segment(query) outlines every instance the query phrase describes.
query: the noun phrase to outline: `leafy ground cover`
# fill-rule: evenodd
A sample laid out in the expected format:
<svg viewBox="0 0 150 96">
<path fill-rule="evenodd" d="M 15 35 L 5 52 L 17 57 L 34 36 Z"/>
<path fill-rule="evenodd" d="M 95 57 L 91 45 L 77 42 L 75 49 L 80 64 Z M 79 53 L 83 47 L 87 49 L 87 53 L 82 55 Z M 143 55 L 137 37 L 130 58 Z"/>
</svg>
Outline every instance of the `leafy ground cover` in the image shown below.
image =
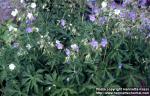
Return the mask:
<svg viewBox="0 0 150 96">
<path fill-rule="evenodd" d="M 102 1 L 104 0 L 35 0 L 31 1 L 27 0 L 25 1 L 21 0 L 22 8 L 12 10 L 11 14 L 13 18 L 6 21 L 0 25 L 0 93 L 4 96 L 96 96 L 96 88 L 118 88 L 127 87 L 125 88 L 134 87 L 149 87 L 150 85 L 150 34 L 150 27 L 149 0 L 145 1 L 127 0 L 122 1 L 114 0 Z"/>
</svg>

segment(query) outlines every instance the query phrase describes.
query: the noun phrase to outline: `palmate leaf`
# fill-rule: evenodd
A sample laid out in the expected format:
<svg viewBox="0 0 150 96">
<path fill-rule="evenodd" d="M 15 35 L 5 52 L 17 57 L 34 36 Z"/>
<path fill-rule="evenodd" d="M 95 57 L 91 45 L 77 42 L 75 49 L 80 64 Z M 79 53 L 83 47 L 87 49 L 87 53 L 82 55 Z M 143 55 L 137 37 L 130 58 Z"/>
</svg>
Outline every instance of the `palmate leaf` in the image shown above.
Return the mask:
<svg viewBox="0 0 150 96">
<path fill-rule="evenodd" d="M 116 80 L 112 79 L 108 79 L 104 84 L 104 87 L 109 87 L 109 85 L 110 85 Z"/>
<path fill-rule="evenodd" d="M 85 94 L 89 95 L 89 91 L 91 93 L 97 93 L 95 91 L 97 87 L 96 86 L 96 85 L 91 84 L 87 83 L 82 85 L 81 84 L 79 92 L 77 93 L 82 94 L 87 95 Z"/>
<path fill-rule="evenodd" d="M 53 72 L 51 75 L 47 74 L 45 76 L 45 80 L 46 78 L 45 82 L 46 86 L 48 86 L 52 89 L 50 90 L 45 90 L 45 92 L 50 94 L 52 96 L 59 96 L 57 95 L 62 96 L 71 96 L 68 94 L 77 94 L 77 92 L 73 89 L 71 89 L 75 86 L 70 85 L 72 86 L 69 86 L 65 85 L 63 81 L 65 80 L 64 77 L 60 76 L 58 76 L 56 72 Z"/>
<path fill-rule="evenodd" d="M 28 94 L 27 93 L 22 91 L 18 89 L 11 88 L 9 89 L 9 88 L 5 90 L 7 90 L 5 94 L 4 92 L 5 95 L 3 96 L 28 96 Z"/>
<path fill-rule="evenodd" d="M 148 87 L 150 87 L 150 69 L 149 71 L 150 66 L 147 67 L 148 69 L 146 72 L 147 84 L 148 82 Z"/>
<path fill-rule="evenodd" d="M 22 86 L 25 86 L 25 88 L 27 91 L 28 92 L 33 92 L 38 93 L 39 85 L 41 83 L 43 83 L 43 78 L 42 74 L 43 70 L 39 70 L 35 71 L 34 68 L 30 67 L 29 66 L 29 70 L 28 68 L 27 71 L 23 73 L 22 80 Z"/>
<path fill-rule="evenodd" d="M 140 87 L 140 81 L 144 79 L 143 75 L 142 77 L 141 74 L 136 71 L 130 71 L 127 76 L 126 74 L 122 79 L 123 80 L 125 81 L 123 82 L 126 86 L 127 87 Z"/>
<path fill-rule="evenodd" d="M 57 67 L 61 65 L 58 64 L 62 64 L 64 60 L 64 56 L 62 55 L 65 55 L 61 53 L 61 51 L 57 53 L 54 53 L 56 50 L 55 50 L 51 48 L 51 49 L 48 50 L 49 52 L 50 53 L 48 59 L 49 57 L 48 63 L 47 61 L 46 65 L 49 66 L 51 71 L 53 70 L 57 70 L 54 68 L 59 68 Z M 50 50 L 52 51 L 49 51 Z M 57 51 L 58 51 L 59 50 L 57 50 Z"/>
<path fill-rule="evenodd" d="M 107 88 L 119 88 L 120 87 L 116 82 L 115 83 L 116 79 L 111 78 L 107 80 L 104 82 L 104 87 Z"/>
<path fill-rule="evenodd" d="M 127 70 L 136 70 L 133 66 L 132 64 L 124 64 L 123 67 Z"/>
<path fill-rule="evenodd" d="M 77 94 L 78 93 L 74 90 L 70 88 L 62 88 L 60 89 L 55 89 L 57 90 L 50 95 L 53 96 L 59 96 L 57 95 L 62 96 L 68 96 Z"/>
<path fill-rule="evenodd" d="M 6 86 L 4 90 L 6 90 L 4 92 L 4 96 L 28 96 L 27 92 L 23 89 L 21 87 L 20 83 L 18 81 L 12 80 L 8 80 Z"/>
<path fill-rule="evenodd" d="M 37 5 L 34 11 L 30 10 L 30 3 L 27 4 L 28 8 L 22 12 L 18 9 L 19 13 L 24 13 L 15 19 L 21 18 L 19 26 L 15 24 L 11 24 L 16 22 L 7 22 L 6 26 L 7 25 L 11 25 L 15 26 L 19 30 L 16 32 L 9 32 L 7 26 L 1 27 L 0 30 L 0 83 L 6 82 L 6 88 L 4 84 L 0 84 L 0 88 L 5 89 L 5 96 L 73 96 L 96 96 L 95 88 L 98 87 L 124 87 L 135 87 L 140 85 L 140 80 L 148 82 L 147 86 L 150 85 L 149 59 L 150 61 L 150 46 L 149 37 L 145 38 L 146 33 L 144 31 L 140 32 L 139 27 L 140 19 L 133 25 L 131 20 L 125 20 L 125 18 L 120 19 L 120 16 L 111 17 L 108 10 L 99 10 L 100 14 L 96 16 L 96 22 L 90 22 L 90 20 L 85 20 L 85 14 L 89 15 L 93 15 L 96 13 L 86 13 L 86 11 L 90 11 L 87 7 L 91 7 L 87 3 L 92 1 L 90 0 L 24 0 L 30 2 L 34 1 Z M 66 47 L 70 50 L 72 55 L 76 55 L 77 58 L 75 60 L 71 56 L 69 63 L 64 62 L 66 56 L 65 51 Z M 32 21 L 32 24 L 26 24 L 27 18 L 25 17 L 29 11 L 35 16 L 35 20 Z M 89 43 L 92 38 L 98 41 L 99 45 L 99 49 L 92 48 Z M 30 33 L 25 32 L 26 27 L 35 27 L 39 28 L 39 31 Z M 64 45 L 62 50 L 58 50 L 55 44 L 55 40 L 59 40 Z M 10 66 L 6 65 L 14 61 L 20 61 L 15 63 L 16 67 L 13 71 L 8 71 Z M 73 42 L 79 46 L 79 52 L 75 53 L 70 46 Z M 105 36 L 108 40 L 108 44 L 104 49 L 101 45 L 101 40 Z M 106 24 L 102 25 L 99 24 L 99 17 L 106 17 Z M 91 8 L 91 12 L 96 10 L 94 9 L 101 6 L 96 6 L 101 4 L 103 0 L 97 0 L 93 11 L 93 8 Z M 19 47 L 13 49 L 11 43 L 12 41 L 18 43 L 19 43 Z M 65 27 L 62 27 L 60 22 L 61 18 L 65 20 Z M 27 51 L 26 44 L 29 44 L 33 47 L 29 50 Z M 41 49 L 39 42 L 43 41 L 44 39 L 43 46 Z M 18 66 L 23 69 L 19 74 L 18 70 Z M 85 58 L 87 54 L 90 54 L 90 58 Z M 120 68 L 117 66 L 121 63 L 123 66 Z M 21 55 L 15 54 L 17 53 L 24 53 Z M 126 33 L 129 31 L 131 34 Z M 45 8 L 41 7 L 45 6 Z M 48 12 L 45 10 L 49 10 Z M 11 73 L 18 73 L 14 74 Z"/>
<path fill-rule="evenodd" d="M 53 75 L 52 76 L 48 74 L 45 75 L 45 78 L 46 80 L 45 80 L 45 85 L 47 85 L 47 86 L 51 86 L 56 83 L 55 82 L 57 82 L 57 77 L 54 76 Z M 53 76 L 53 77 L 52 77 Z"/>
<path fill-rule="evenodd" d="M 3 63 L 2 65 L 1 63 L 0 68 L 0 81 L 4 81 L 2 80 L 6 79 L 7 75 L 7 71 Z"/>
<path fill-rule="evenodd" d="M 64 86 L 63 81 L 64 79 L 65 78 L 60 75 L 58 76 L 56 72 L 54 72 L 50 75 L 51 74 L 46 74 L 45 77 L 45 85 L 48 86 L 53 87 L 57 87 L 55 88 L 59 87 L 59 88 Z"/>
<path fill-rule="evenodd" d="M 102 87 L 102 81 L 99 77 L 98 79 L 99 76 L 94 76 L 92 79 L 92 81 L 94 84 L 95 85 L 98 87 Z"/>
</svg>

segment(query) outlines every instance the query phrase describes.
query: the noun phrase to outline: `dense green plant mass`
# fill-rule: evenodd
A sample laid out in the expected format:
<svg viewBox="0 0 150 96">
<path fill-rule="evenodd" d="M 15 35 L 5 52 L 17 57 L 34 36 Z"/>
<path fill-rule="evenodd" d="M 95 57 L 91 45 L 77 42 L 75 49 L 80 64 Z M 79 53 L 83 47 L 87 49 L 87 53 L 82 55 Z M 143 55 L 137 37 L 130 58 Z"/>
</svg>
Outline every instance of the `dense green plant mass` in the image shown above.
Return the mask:
<svg viewBox="0 0 150 96">
<path fill-rule="evenodd" d="M 27 10 L 20 11 L 14 20 L 10 20 L 0 26 L 0 94 L 3 96 L 96 96 L 96 88 L 109 88 L 132 87 L 150 87 L 150 70 L 149 72 L 150 64 L 150 39 L 149 30 L 145 29 L 140 29 L 139 26 L 141 22 L 139 18 L 134 21 L 118 16 L 117 9 L 113 15 L 114 10 L 113 10 L 108 7 L 109 10 L 102 8 L 98 14 L 93 17 L 93 14 L 88 12 L 90 9 L 86 7 L 87 1 L 83 0 L 36 0 L 36 7 L 29 2 L 25 4 Z M 99 17 L 104 17 L 100 22 Z M 96 3 L 101 4 L 102 0 Z M 87 20 L 86 16 L 89 17 Z"/>
</svg>

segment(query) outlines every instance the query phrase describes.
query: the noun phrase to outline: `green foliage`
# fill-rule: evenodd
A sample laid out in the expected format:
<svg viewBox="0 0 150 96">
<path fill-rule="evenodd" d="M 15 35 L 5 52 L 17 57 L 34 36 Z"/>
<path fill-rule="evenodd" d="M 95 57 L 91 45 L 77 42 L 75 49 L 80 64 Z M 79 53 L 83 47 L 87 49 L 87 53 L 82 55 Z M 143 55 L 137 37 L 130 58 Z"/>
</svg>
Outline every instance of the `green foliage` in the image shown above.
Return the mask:
<svg viewBox="0 0 150 96">
<path fill-rule="evenodd" d="M 107 23 L 102 25 L 97 24 L 97 22 L 91 22 L 87 20 L 82 16 L 87 9 L 85 5 L 86 5 L 86 0 L 33 0 L 37 3 L 37 7 L 36 11 L 28 9 L 26 13 L 21 12 L 23 16 L 21 17 L 20 24 L 17 24 L 11 20 L 0 26 L 0 93 L 4 96 L 96 96 L 96 88 L 108 88 L 131 87 L 143 87 L 142 82 L 144 82 L 145 87 L 150 87 L 150 53 L 150 45 L 149 38 L 145 37 L 144 32 L 135 28 L 131 28 L 131 35 L 127 34 L 128 30 L 127 29 L 131 23 L 131 21 L 121 21 L 118 17 L 114 18 L 110 16 Z M 92 38 L 96 39 L 100 43 L 102 38 L 107 38 L 108 42 L 106 48 L 99 44 L 98 48 L 92 48 L 89 43 L 92 39 Z M 25 23 L 27 18 L 25 14 L 31 11 L 36 18 L 36 19 L 31 22 L 33 23 L 29 25 Z M 60 40 L 63 45 L 63 49 L 58 49 L 56 45 L 56 40 Z M 79 52 L 75 52 L 71 46 L 73 44 L 77 44 L 79 48 Z M 66 20 L 65 28 L 60 25 L 60 20 L 62 19 Z M 71 54 L 70 56 L 66 56 L 65 51 L 66 47 L 70 50 Z M 33 32 L 29 33 L 25 31 L 27 27 L 32 27 Z M 18 29 L 16 31 L 9 31 L 9 27 L 10 25 Z M 10 64 L 14 64 L 15 68 L 11 69 Z M 132 23 L 132 27 L 140 23 L 138 20 L 135 25 Z M 14 46 L 15 43 L 19 43 L 19 46 L 15 47 Z M 28 2 L 26 6 L 29 8 L 30 3 Z M 102 14 L 107 16 L 110 14 L 106 13 Z M 123 29 L 125 25 L 125 31 Z M 36 28 L 39 28 L 38 32 Z M 45 7 L 42 9 L 43 5 Z M 18 16 L 16 19 L 18 20 Z"/>
</svg>

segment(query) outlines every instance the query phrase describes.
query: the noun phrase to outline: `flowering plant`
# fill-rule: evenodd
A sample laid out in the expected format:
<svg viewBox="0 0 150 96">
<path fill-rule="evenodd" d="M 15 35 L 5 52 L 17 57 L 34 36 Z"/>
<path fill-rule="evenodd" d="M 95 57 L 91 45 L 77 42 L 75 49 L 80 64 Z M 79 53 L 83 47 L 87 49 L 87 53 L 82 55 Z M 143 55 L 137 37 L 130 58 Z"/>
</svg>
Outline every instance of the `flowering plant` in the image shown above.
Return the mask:
<svg viewBox="0 0 150 96">
<path fill-rule="evenodd" d="M 150 87 L 150 53 L 150 21 L 148 11 L 148 4 L 139 3 L 133 0 L 121 0 L 125 2 L 113 0 L 62 0 L 33 0 L 34 2 L 25 1 L 21 0 L 21 4 L 25 6 L 21 9 L 14 9 L 11 14 L 13 18 L 0 25 L 0 94 L 7 96 L 79 96 L 96 96 L 95 88 L 104 88 L 137 87 Z M 139 6 L 143 6 L 140 9 Z"/>
</svg>

